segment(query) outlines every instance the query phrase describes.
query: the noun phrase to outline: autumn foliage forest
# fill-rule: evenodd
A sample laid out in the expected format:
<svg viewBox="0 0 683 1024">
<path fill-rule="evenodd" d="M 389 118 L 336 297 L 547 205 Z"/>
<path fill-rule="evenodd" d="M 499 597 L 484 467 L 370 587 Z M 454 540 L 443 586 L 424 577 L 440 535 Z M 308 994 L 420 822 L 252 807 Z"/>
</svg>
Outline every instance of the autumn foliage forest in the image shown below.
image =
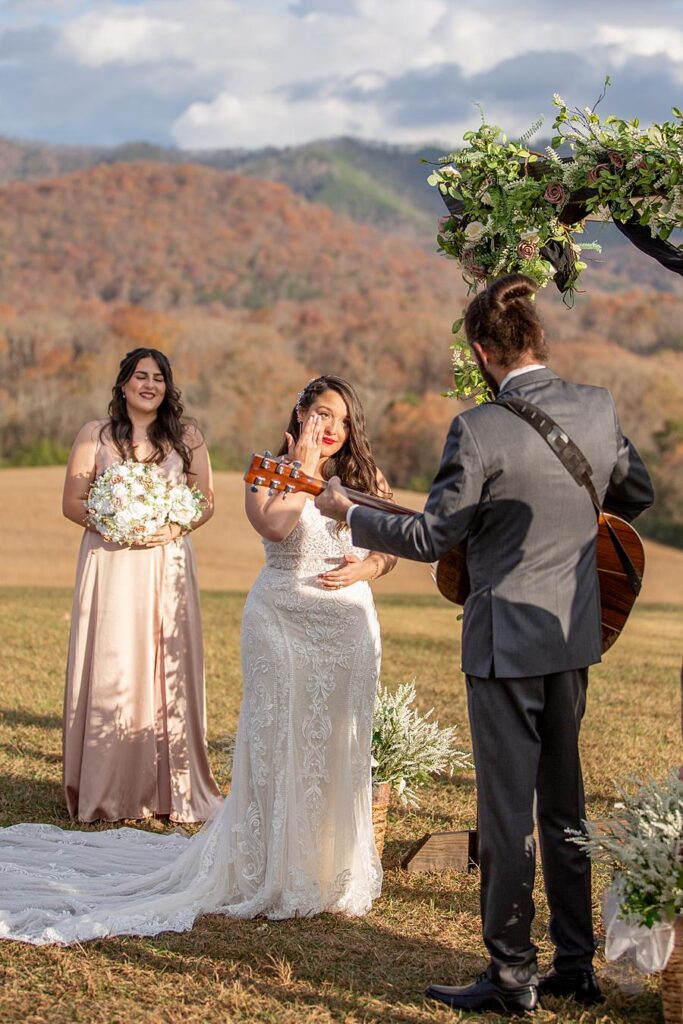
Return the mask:
<svg viewBox="0 0 683 1024">
<path fill-rule="evenodd" d="M 161 348 L 171 356 L 188 412 L 198 418 L 219 468 L 242 468 L 252 450 L 277 447 L 297 392 L 314 374 L 338 372 L 355 383 L 364 401 L 378 463 L 395 486 L 426 487 L 437 465 L 445 430 L 459 407 L 439 394 L 449 383 L 451 323 L 460 313 L 466 295 L 457 267 L 435 255 L 432 239 L 415 229 L 370 226 L 296 194 L 286 185 L 198 165 L 142 161 L 93 165 L 54 177 L 7 181 L 0 189 L 0 457 L 5 465 L 60 461 L 83 420 L 104 415 L 119 358 L 138 344 Z M 610 386 L 626 428 L 648 460 L 658 483 L 658 505 L 642 522 L 644 531 L 683 547 L 683 287 L 670 273 L 654 291 L 651 267 L 638 283 L 639 257 L 620 248 L 613 262 L 585 272 L 587 290 L 570 310 L 550 287 L 540 300 L 555 369 L 575 380 Z"/>
</svg>

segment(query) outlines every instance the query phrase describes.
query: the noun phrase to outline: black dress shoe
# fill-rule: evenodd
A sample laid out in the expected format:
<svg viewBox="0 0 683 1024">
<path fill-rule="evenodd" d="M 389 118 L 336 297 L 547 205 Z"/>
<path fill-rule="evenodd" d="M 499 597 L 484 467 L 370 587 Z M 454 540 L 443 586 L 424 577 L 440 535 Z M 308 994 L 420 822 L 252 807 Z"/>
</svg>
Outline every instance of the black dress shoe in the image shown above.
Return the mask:
<svg viewBox="0 0 683 1024">
<path fill-rule="evenodd" d="M 536 985 L 531 984 L 512 988 L 499 986 L 484 976 L 480 981 L 463 987 L 455 987 L 431 984 L 424 994 L 429 998 L 438 1000 L 455 1009 L 477 1012 L 495 1011 L 500 1014 L 519 1015 L 532 1012 L 538 1006 L 538 993 Z"/>
<path fill-rule="evenodd" d="M 579 1003 L 586 1006 L 594 1005 L 604 1002 L 605 998 L 601 991 L 594 971 L 590 969 L 571 973 L 559 973 L 554 970 L 539 979 L 538 992 L 540 996 L 570 997 Z"/>
</svg>

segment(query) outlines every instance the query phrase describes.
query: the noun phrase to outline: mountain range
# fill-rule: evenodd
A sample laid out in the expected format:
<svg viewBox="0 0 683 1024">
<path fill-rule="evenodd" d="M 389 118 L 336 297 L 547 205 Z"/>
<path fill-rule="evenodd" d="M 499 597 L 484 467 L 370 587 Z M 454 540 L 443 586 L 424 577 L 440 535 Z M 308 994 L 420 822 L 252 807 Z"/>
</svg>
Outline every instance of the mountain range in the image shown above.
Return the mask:
<svg viewBox="0 0 683 1024">
<path fill-rule="evenodd" d="M 31 181 L 109 164 L 124 163 L 193 164 L 286 184 L 293 192 L 362 223 L 371 224 L 384 232 L 400 234 L 431 250 L 434 246 L 435 222 L 445 211 L 437 191 L 426 184 L 429 168 L 424 165 L 437 162 L 444 149 L 436 146 L 400 146 L 349 138 L 339 138 L 283 148 L 270 147 L 252 151 L 232 149 L 190 151 L 135 141 L 114 147 L 57 145 L 0 138 L 0 184 L 16 180 Z M 597 240 L 603 248 L 603 257 L 589 256 L 603 277 L 610 278 L 602 287 L 627 288 L 636 283 L 658 290 L 675 290 L 675 282 L 651 260 L 637 252 L 611 224 L 596 224 L 590 226 L 585 240 Z M 536 144 L 542 150 L 543 140 Z"/>
<path fill-rule="evenodd" d="M 357 384 L 368 413 L 369 428 L 381 466 L 396 486 L 426 487 L 437 465 L 445 429 L 458 406 L 439 396 L 449 381 L 451 326 L 467 298 L 457 266 L 435 255 L 434 223 L 442 210 L 419 158 L 436 159 L 439 153 L 344 139 L 281 150 L 192 154 L 139 144 L 109 150 L 0 140 L 0 458 L 10 463 L 61 460 L 82 420 L 103 415 L 120 355 L 136 345 L 155 345 L 171 355 L 189 409 L 204 429 L 218 465 L 238 469 L 253 448 L 278 448 L 293 399 L 304 382 L 321 371 L 343 373 Z M 665 540 L 683 540 L 683 372 L 683 288 L 680 280 L 608 233 L 606 252 L 584 275 L 587 290 L 569 310 L 551 286 L 540 298 L 555 367 L 573 378 L 605 384 L 613 390 L 627 428 L 651 462 L 659 487 L 659 504 L 645 528 Z"/>
</svg>

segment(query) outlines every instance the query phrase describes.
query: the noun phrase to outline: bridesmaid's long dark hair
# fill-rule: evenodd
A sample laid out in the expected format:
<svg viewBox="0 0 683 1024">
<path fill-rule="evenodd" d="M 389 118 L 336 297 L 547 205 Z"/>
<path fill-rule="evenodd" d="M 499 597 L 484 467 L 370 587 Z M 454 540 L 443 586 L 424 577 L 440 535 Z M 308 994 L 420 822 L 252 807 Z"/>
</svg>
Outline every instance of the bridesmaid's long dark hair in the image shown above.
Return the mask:
<svg viewBox="0 0 683 1024">
<path fill-rule="evenodd" d="M 339 476 L 343 485 L 369 494 L 390 497 L 390 493 L 380 492 L 377 479 L 377 467 L 367 438 L 365 418 L 360 401 L 352 385 L 344 379 L 333 375 L 323 375 L 309 382 L 300 394 L 291 414 L 287 431 L 297 442 L 302 426 L 298 419 L 299 413 L 305 413 L 319 396 L 329 390 L 335 391 L 342 398 L 348 410 L 349 430 L 348 436 L 339 452 L 327 459 L 323 466 L 323 479 L 329 479 L 335 475 Z M 278 454 L 287 454 L 288 448 L 286 440 Z"/>
<path fill-rule="evenodd" d="M 190 471 L 192 453 L 185 440 L 185 428 L 191 422 L 183 418 L 184 409 L 181 400 L 181 393 L 174 383 L 171 365 L 165 354 L 155 348 L 136 348 L 124 356 L 120 363 L 119 370 L 112 392 L 112 397 L 108 408 L 109 420 L 100 433 L 100 438 L 106 430 L 123 460 L 136 460 L 132 442 L 133 428 L 128 413 L 123 388 L 133 375 L 141 359 L 149 357 L 156 362 L 165 382 L 165 395 L 148 430 L 148 438 L 153 447 L 152 453 L 144 461 L 150 463 L 161 463 L 171 450 L 175 450 L 182 459 L 185 474 Z"/>
</svg>

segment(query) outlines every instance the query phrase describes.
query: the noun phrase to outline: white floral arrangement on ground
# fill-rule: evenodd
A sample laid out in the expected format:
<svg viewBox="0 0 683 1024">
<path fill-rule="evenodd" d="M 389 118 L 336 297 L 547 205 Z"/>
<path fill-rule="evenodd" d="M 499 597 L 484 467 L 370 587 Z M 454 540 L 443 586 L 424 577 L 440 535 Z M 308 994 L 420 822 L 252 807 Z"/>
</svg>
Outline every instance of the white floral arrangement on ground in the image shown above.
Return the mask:
<svg viewBox="0 0 683 1024">
<path fill-rule="evenodd" d="M 206 500 L 196 485 L 191 488 L 184 483 L 174 484 L 163 474 L 158 465 L 127 460 L 108 468 L 96 478 L 91 487 L 86 501 L 87 523 L 95 528 L 108 541 L 129 547 L 136 543 L 143 543 L 168 523 L 175 523 L 185 530 L 190 530 L 192 525 L 201 515 Z"/>
<path fill-rule="evenodd" d="M 433 708 L 422 715 L 412 706 L 416 696 L 415 682 L 401 684 L 393 693 L 381 685 L 378 690 L 373 715 L 372 755 L 373 782 L 390 782 L 403 803 L 418 806 L 416 789 L 431 780 L 434 774 L 452 773 L 457 769 L 467 769 L 472 767 L 470 755 L 454 746 L 457 727 L 440 727 L 437 721 L 430 721 Z"/>
<path fill-rule="evenodd" d="M 587 835 L 572 833 L 568 839 L 583 848 L 593 861 L 607 865 L 612 870 L 613 882 L 605 897 L 606 957 L 614 959 L 633 949 L 638 967 L 648 972 L 662 970 L 666 965 L 674 944 L 674 920 L 683 910 L 683 782 L 673 770 L 663 782 L 633 780 L 630 788 L 618 787 L 619 800 L 614 806 L 614 813 L 599 822 L 586 822 Z"/>
</svg>

